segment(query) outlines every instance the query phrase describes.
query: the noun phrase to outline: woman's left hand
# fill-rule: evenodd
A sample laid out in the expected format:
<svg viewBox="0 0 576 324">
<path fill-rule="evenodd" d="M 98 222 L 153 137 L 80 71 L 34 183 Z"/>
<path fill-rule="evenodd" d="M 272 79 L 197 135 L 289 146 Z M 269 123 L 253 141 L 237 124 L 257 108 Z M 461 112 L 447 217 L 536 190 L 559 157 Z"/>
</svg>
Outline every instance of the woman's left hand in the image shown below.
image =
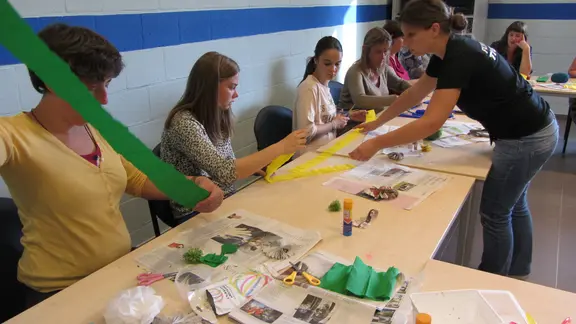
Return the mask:
<svg viewBox="0 0 576 324">
<path fill-rule="evenodd" d="M 352 121 L 364 123 L 366 120 L 367 111 L 365 110 L 354 110 L 349 113 L 349 117 Z"/>
<path fill-rule="evenodd" d="M 370 160 L 381 148 L 378 147 L 374 141 L 375 140 L 368 140 L 360 145 L 353 151 L 349 154 L 350 157 L 355 160 L 364 161 Z"/>
<path fill-rule="evenodd" d="M 209 213 L 215 211 L 222 203 L 224 198 L 224 194 L 218 185 L 214 184 L 211 180 L 205 177 L 195 177 L 194 182 L 200 187 L 206 190 L 210 193 L 209 197 L 199 202 L 194 208 L 194 210 L 203 213 Z M 187 177 L 190 179 L 191 177 Z"/>
</svg>

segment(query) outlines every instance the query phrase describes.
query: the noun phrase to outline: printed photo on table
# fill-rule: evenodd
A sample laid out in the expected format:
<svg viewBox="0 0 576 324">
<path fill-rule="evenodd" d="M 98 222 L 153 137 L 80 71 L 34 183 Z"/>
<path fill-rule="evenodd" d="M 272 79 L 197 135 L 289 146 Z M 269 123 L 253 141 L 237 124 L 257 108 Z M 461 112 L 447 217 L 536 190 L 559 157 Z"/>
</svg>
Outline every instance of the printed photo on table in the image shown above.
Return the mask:
<svg viewBox="0 0 576 324">
<path fill-rule="evenodd" d="M 178 282 L 188 285 L 193 285 L 201 283 L 205 281 L 203 278 L 190 271 L 188 272 L 182 273 L 178 278 Z"/>
<path fill-rule="evenodd" d="M 401 182 L 394 186 L 394 190 L 395 189 L 399 191 L 408 191 L 416 186 L 416 185 L 411 183 L 405 182 Z"/>
<path fill-rule="evenodd" d="M 212 240 L 222 244 L 232 244 L 236 245 L 240 247 L 246 244 L 254 238 L 265 236 L 271 233 L 269 233 L 264 231 L 259 228 L 251 226 L 245 224 L 241 224 L 233 228 L 227 229 L 226 232 L 212 238 Z"/>
<path fill-rule="evenodd" d="M 281 317 L 283 313 L 279 311 L 269 307 L 260 302 L 256 300 L 251 300 L 251 301 L 242 306 L 240 309 L 244 312 L 266 323 L 273 323 Z"/>
<path fill-rule="evenodd" d="M 386 177 L 401 177 L 410 172 L 399 168 L 393 168 L 389 170 L 382 174 L 381 175 L 381 176 Z"/>
<path fill-rule="evenodd" d="M 332 316 L 336 305 L 334 302 L 327 301 L 323 301 L 323 299 L 312 295 L 307 295 L 301 304 L 296 310 L 293 317 L 302 321 L 313 324 L 324 324 L 328 322 Z"/>
<path fill-rule="evenodd" d="M 387 308 L 392 308 L 396 309 L 399 308 L 402 301 L 404 295 L 402 294 L 396 294 L 386 305 Z"/>
<path fill-rule="evenodd" d="M 372 321 L 372 323 L 387 324 L 391 324 L 396 310 L 390 309 L 384 309 L 379 311 L 377 310 L 374 314 Z"/>
</svg>

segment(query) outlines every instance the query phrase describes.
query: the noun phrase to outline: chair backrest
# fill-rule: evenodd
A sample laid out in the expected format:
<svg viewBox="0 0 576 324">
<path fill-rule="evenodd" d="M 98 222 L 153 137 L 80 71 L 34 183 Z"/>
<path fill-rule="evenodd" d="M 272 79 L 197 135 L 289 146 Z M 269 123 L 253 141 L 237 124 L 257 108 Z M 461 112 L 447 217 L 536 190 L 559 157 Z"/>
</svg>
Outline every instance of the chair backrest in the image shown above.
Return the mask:
<svg viewBox="0 0 576 324">
<path fill-rule="evenodd" d="M 25 308 L 25 303 L 23 286 L 17 279 L 17 273 L 18 263 L 24 249 L 20 241 L 22 236 L 22 225 L 18 214 L 18 210 L 12 199 L 8 198 L 0 198 L 0 218 L 1 222 L 0 231 L 0 259 L 2 263 L 0 267 L 0 296 L 4 296 L 7 302 L 0 307 L 0 322 L 2 323 L 22 312 Z"/>
<path fill-rule="evenodd" d="M 174 227 L 178 225 L 176 220 L 172 212 L 169 200 L 148 200 L 148 203 L 155 235 L 160 236 L 161 235 L 159 227 L 158 218 L 164 222 L 167 226 Z M 153 153 L 158 157 L 160 157 L 161 151 L 161 145 L 159 144 L 153 149 Z"/>
<path fill-rule="evenodd" d="M 342 87 L 343 89 L 343 84 L 337 81 L 330 80 L 328 85 L 335 104 L 337 106 L 338 106 L 340 98 Z"/>
<path fill-rule="evenodd" d="M 259 151 L 280 141 L 292 132 L 292 111 L 288 108 L 281 106 L 267 106 L 260 110 L 255 120 L 254 127 L 254 131 L 257 142 L 257 148 Z"/>
</svg>

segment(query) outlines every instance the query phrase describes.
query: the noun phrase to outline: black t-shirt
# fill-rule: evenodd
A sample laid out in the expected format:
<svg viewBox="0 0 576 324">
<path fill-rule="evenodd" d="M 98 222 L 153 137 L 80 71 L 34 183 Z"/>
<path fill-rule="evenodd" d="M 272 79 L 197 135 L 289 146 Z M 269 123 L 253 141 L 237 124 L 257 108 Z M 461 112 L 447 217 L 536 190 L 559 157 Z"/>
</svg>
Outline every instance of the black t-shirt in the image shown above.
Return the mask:
<svg viewBox="0 0 576 324">
<path fill-rule="evenodd" d="M 457 35 L 452 35 L 447 43 L 446 52 L 443 59 L 433 55 L 425 72 L 431 77 L 437 78 L 437 89 L 462 89 L 457 105 L 466 115 L 482 124 L 490 134 L 493 139 L 516 139 L 533 134 L 548 125 L 551 121 L 549 104 L 535 92 L 531 86 L 496 50 L 468 37 Z"/>
</svg>

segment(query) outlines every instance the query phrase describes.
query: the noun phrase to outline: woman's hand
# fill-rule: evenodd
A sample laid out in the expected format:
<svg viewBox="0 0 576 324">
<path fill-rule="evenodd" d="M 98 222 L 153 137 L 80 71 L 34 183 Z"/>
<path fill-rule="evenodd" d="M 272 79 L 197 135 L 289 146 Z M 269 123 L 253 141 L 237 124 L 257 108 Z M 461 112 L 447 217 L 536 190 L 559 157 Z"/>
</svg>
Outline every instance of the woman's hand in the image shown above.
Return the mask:
<svg viewBox="0 0 576 324">
<path fill-rule="evenodd" d="M 349 154 L 350 157 L 355 160 L 362 161 L 367 161 L 371 159 L 381 148 L 378 147 L 373 139 L 365 142 L 358 146 L 355 150 L 350 153 Z"/>
<path fill-rule="evenodd" d="M 194 208 L 194 210 L 203 213 L 209 213 L 215 211 L 222 203 L 224 198 L 224 194 L 222 190 L 215 184 L 209 179 L 205 177 L 188 177 L 189 179 L 193 179 L 196 184 L 200 187 L 206 190 L 210 193 L 209 197 L 199 202 Z"/>
<path fill-rule="evenodd" d="M 375 130 L 381 126 L 380 122 L 377 120 L 374 121 L 366 123 L 363 123 L 354 127 L 354 128 L 358 128 L 362 130 L 363 133 L 367 133 Z"/>
<path fill-rule="evenodd" d="M 293 153 L 297 151 L 306 147 L 307 138 L 309 134 L 307 130 L 301 129 L 302 130 L 297 130 L 293 132 L 284 138 L 280 143 L 282 151 L 282 154 L 288 154 Z"/>
<path fill-rule="evenodd" d="M 519 43 L 518 41 L 518 46 L 524 51 L 530 51 L 530 46 L 527 42 L 525 36 L 523 35 L 522 39 Z"/>
<path fill-rule="evenodd" d="M 366 119 L 367 111 L 365 110 L 354 110 L 350 112 L 349 111 L 349 116 L 352 121 L 364 123 Z"/>
<path fill-rule="evenodd" d="M 334 124 L 336 129 L 341 129 L 345 127 L 346 126 L 349 119 L 349 118 L 341 114 L 337 114 L 332 121 L 333 125 Z"/>
</svg>

